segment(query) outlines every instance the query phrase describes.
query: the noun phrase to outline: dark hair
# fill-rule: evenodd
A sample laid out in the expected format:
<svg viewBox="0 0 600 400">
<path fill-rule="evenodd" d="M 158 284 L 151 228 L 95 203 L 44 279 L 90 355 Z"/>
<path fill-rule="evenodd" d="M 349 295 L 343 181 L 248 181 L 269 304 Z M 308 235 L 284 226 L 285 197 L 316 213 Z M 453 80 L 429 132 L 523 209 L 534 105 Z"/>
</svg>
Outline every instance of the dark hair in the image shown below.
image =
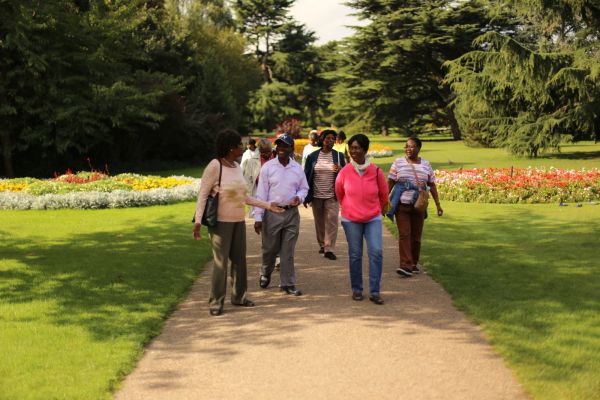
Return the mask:
<svg viewBox="0 0 600 400">
<path fill-rule="evenodd" d="M 252 138 L 251 137 L 248 141 L 248 144 L 251 145 L 256 145 L 256 140 Z"/>
<path fill-rule="evenodd" d="M 238 132 L 232 129 L 225 129 L 220 131 L 217 135 L 216 140 L 216 151 L 219 158 L 225 157 L 229 153 L 231 149 L 238 147 L 241 142 L 241 137 Z"/>
<path fill-rule="evenodd" d="M 338 133 L 338 135 L 343 141 L 346 140 L 347 137 L 345 133 L 343 132 L 345 131 L 340 130 Z"/>
<path fill-rule="evenodd" d="M 407 143 L 410 140 L 414 141 L 419 149 L 421 149 L 422 145 L 422 141 L 417 137 L 414 137 L 412 136 L 407 139 Z"/>
<path fill-rule="evenodd" d="M 330 134 L 334 136 L 334 142 L 337 136 L 337 132 L 331 129 L 326 129 L 321 132 L 318 139 L 318 146 L 321 147 L 323 146 L 324 139 Z"/>
<path fill-rule="evenodd" d="M 350 138 L 348 142 L 348 146 L 349 146 L 353 145 L 351 144 L 356 141 L 361 148 L 366 152 L 368 151 L 370 142 L 369 138 L 366 135 L 362 134 L 356 134 Z"/>
</svg>

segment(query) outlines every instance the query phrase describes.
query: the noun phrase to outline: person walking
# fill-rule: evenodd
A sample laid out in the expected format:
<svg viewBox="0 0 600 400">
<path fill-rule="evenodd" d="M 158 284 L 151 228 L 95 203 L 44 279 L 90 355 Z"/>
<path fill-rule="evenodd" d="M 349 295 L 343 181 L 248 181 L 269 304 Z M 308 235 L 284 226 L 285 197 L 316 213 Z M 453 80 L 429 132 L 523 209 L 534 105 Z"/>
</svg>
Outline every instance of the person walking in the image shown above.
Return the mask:
<svg viewBox="0 0 600 400">
<path fill-rule="evenodd" d="M 247 145 L 246 146 L 246 151 L 243 153 L 240 165 L 243 165 L 246 160 L 256 156 L 258 155 L 258 152 L 256 144 L 256 140 L 252 138 L 250 138 Z"/>
<path fill-rule="evenodd" d="M 343 154 L 346 159 L 347 164 L 350 160 L 348 144 L 345 142 L 347 137 L 344 131 L 340 130 L 337 134 L 336 140 L 334 146 L 333 144 L 333 149 Z"/>
<path fill-rule="evenodd" d="M 246 234 L 245 213 L 244 204 L 265 208 L 275 216 L 284 210 L 273 204 L 247 196 L 245 184 L 241 168 L 235 160 L 242 156 L 243 148 L 241 136 L 233 130 L 223 130 L 216 137 L 217 158 L 211 161 L 204 170 L 198 195 L 194 220 L 193 235 L 194 240 L 201 239 L 201 222 L 208 196 L 218 194 L 217 224 L 213 227 L 208 227 L 208 231 L 213 253 L 214 266 L 212 275 L 209 299 L 209 311 L 212 316 L 222 315 L 226 292 L 228 267 L 230 269 L 231 283 L 231 303 L 238 306 L 251 307 L 255 305 L 247 296 Z"/>
<path fill-rule="evenodd" d="M 370 142 L 367 136 L 360 134 L 356 134 L 348 142 L 351 161 L 340 171 L 335 184 L 335 192 L 341 206 L 342 224 L 348 244 L 349 266 L 352 294 L 352 299 L 358 301 L 363 300 L 362 270 L 363 238 L 366 242 L 369 262 L 369 279 L 370 301 L 378 305 L 385 304 L 380 294 L 380 285 L 382 273 L 383 254 L 382 245 L 382 211 L 388 201 L 388 188 L 384 173 L 366 157 Z"/>
<path fill-rule="evenodd" d="M 275 265 L 276 255 L 280 255 L 280 284 L 281 290 L 290 295 L 299 296 L 303 293 L 296 288 L 296 280 L 294 262 L 295 246 L 299 236 L 300 216 L 297 208 L 304 200 L 308 192 L 308 185 L 302 167 L 292 158 L 294 147 L 294 140 L 290 135 L 284 134 L 275 140 L 277 157 L 263 165 L 259 177 L 257 192 L 257 198 L 262 201 L 277 204 L 285 210 L 282 214 L 275 213 L 258 209 L 254 212 L 255 223 L 254 227 L 257 234 L 262 234 L 262 248 L 263 264 L 259 281 L 260 288 L 268 288 Z"/>
<path fill-rule="evenodd" d="M 344 155 L 332 149 L 336 136 L 336 132 L 332 130 L 324 130 L 321 134 L 319 140 L 321 148 L 308 156 L 304 170 L 309 187 L 308 193 L 303 206 L 311 205 L 314 218 L 317 241 L 320 247 L 319 253 L 331 260 L 336 260 L 335 250 L 338 228 L 339 204 L 335 195 L 335 181 L 339 172 L 346 164 Z"/>
<path fill-rule="evenodd" d="M 302 168 L 304 168 L 308 155 L 320 149 L 319 144 L 318 146 L 319 135 L 317 131 L 313 130 L 308 134 L 309 144 L 305 145 L 302 156 L 302 165 L 301 163 Z"/>
<path fill-rule="evenodd" d="M 248 158 L 242 160 L 241 166 L 244 178 L 246 182 L 248 195 L 255 198 L 259 174 L 263 164 L 272 158 L 272 144 L 267 138 L 260 138 L 257 143 L 257 147 L 256 151 L 251 153 Z M 251 206 L 249 212 L 249 216 L 253 217 L 254 207 Z M 249 151 L 247 150 L 245 154 Z"/>
<path fill-rule="evenodd" d="M 422 146 L 422 141 L 414 136 L 405 141 L 405 156 L 397 158 L 393 163 L 388 174 L 388 181 L 389 187 L 394 189 L 394 196 L 397 200 L 393 201 L 391 213 L 395 216 L 399 235 L 400 266 L 396 270 L 398 274 L 404 277 L 410 277 L 420 272 L 419 263 L 420 258 L 421 240 L 426 213 L 419 212 L 414 206 L 418 193 L 419 188 L 426 190 L 428 188 L 435 202 L 438 216 L 443 215 L 435 182 L 435 175 L 430 163 L 418 156 Z"/>
</svg>

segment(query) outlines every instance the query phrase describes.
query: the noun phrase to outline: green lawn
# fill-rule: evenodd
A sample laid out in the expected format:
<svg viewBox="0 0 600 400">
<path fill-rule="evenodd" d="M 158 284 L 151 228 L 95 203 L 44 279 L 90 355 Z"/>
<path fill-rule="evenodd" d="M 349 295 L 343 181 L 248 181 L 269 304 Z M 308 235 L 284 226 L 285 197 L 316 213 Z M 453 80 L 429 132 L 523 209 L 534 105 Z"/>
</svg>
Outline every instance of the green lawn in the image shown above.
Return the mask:
<svg viewBox="0 0 600 400">
<path fill-rule="evenodd" d="M 193 202 L 169 206 L 112 210 L 0 211 L 0 399 L 88 399 L 111 398 L 112 390 L 124 375 L 131 371 L 148 340 L 159 333 L 165 317 L 185 296 L 202 267 L 211 257 L 208 241 L 194 242 L 191 238 L 190 220 L 194 207 Z"/>
<path fill-rule="evenodd" d="M 423 260 L 430 274 L 447 289 L 456 305 L 482 326 L 497 351 L 502 355 L 529 393 L 536 399 L 597 399 L 600 392 L 600 264 L 597 257 L 600 241 L 600 205 L 592 205 L 560 207 L 556 205 L 519 205 L 473 204 L 444 202 L 445 215 L 441 218 L 431 217 L 426 222 L 423 247 Z M 395 232 L 395 228 L 387 224 Z"/>
<path fill-rule="evenodd" d="M 465 169 L 485 167 L 531 167 L 542 166 L 568 169 L 593 168 L 600 168 L 600 143 L 596 144 L 592 142 L 581 142 L 577 144 L 566 144 L 562 146 L 560 153 L 552 153 L 544 155 L 536 159 L 513 156 L 503 149 L 470 148 L 461 141 L 433 140 L 429 141 L 425 140 L 421 152 L 421 156 L 431 162 L 434 169 L 446 169 L 455 170 L 461 167 Z M 370 136 L 374 142 L 391 146 L 394 152 L 392 157 L 374 159 L 375 163 L 387 171 L 394 159 L 404 154 L 404 146 L 406 138 L 395 136 L 385 138 L 381 136 Z"/>
<path fill-rule="evenodd" d="M 169 206 L 111 210 L 0 211 L 0 399 L 57 398 L 89 399 L 108 398 L 125 374 L 131 371 L 149 339 L 159 333 L 164 319 L 183 298 L 206 261 L 211 258 L 209 241 L 192 242 L 190 220 L 194 207 L 192 202 Z M 600 206 L 512 205 L 445 203 L 446 216 L 430 218 L 425 229 L 424 260 L 433 277 L 451 293 L 456 305 L 482 325 L 495 346 L 533 397 L 541 399 L 589 399 L 600 393 L 600 293 L 600 264 L 596 257 L 600 235 Z M 600 167 L 600 144 L 586 143 L 565 146 L 561 153 L 534 160 L 511 157 L 502 149 L 472 149 L 459 142 L 434 140 L 425 142 L 421 155 L 439 168 L 554 166 L 574 169 Z M 404 138 L 372 138 L 393 147 L 395 156 L 375 160 L 386 172 L 394 158 L 403 154 Z M 159 172 L 163 176 L 178 174 L 201 177 L 203 166 Z"/>
</svg>

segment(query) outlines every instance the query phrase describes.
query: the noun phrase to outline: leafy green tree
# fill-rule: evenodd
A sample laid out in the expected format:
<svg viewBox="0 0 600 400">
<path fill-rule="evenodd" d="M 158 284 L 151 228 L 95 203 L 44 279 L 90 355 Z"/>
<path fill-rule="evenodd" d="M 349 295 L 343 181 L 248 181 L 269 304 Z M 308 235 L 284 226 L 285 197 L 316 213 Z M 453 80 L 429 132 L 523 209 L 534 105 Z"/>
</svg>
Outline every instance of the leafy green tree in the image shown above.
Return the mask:
<svg viewBox="0 0 600 400">
<path fill-rule="evenodd" d="M 361 18 L 370 21 L 368 25 L 356 28 L 357 32 L 350 40 L 346 54 L 349 58 L 348 62 L 341 65 L 332 98 L 335 119 L 351 124 L 359 122 L 387 134 L 391 128 L 420 132 L 425 125 L 450 127 L 455 139 L 459 139 L 461 134 L 451 103 L 454 96 L 450 88 L 443 80 L 445 73 L 443 63 L 469 51 L 472 40 L 478 36 L 487 24 L 486 9 L 480 1 L 429 0 L 425 1 L 410 0 L 398 1 L 376 0 L 353 0 L 348 4 L 356 9 Z"/>
<path fill-rule="evenodd" d="M 320 117 L 328 104 L 326 96 L 329 89 L 329 82 L 322 77 L 324 56 L 314 44 L 316 39 L 314 33 L 310 31 L 302 24 L 292 21 L 284 26 L 285 33 L 282 38 L 275 46 L 273 74 L 276 79 L 290 85 L 296 94 L 292 104 L 294 108 L 301 111 L 298 116 L 309 126 L 314 127 L 318 125 Z"/>
<path fill-rule="evenodd" d="M 282 27 L 289 19 L 288 13 L 290 8 L 293 4 L 295 0 L 234 0 L 233 5 L 237 18 L 240 30 L 245 36 L 254 48 L 255 55 L 260 63 L 263 74 L 263 78 L 265 82 L 271 82 L 270 59 L 273 50 L 273 46 L 280 36 Z"/>
<path fill-rule="evenodd" d="M 30 149 L 43 158 L 53 154 L 64 154 L 72 150 L 81 153 L 102 142 L 110 143 L 112 139 L 109 133 L 115 126 L 126 133 L 145 127 L 155 127 L 162 117 L 155 109 L 160 97 L 178 88 L 178 78 L 133 67 L 134 62 L 143 60 L 145 56 L 126 24 L 141 18 L 140 10 L 115 6 L 112 10 L 102 2 L 89 3 L 60 0 L 53 2 L 22 1 L 0 1 L 2 9 L 2 35 L 0 51 L 1 89 L 6 97 L 0 112 L 5 123 L 1 134 L 5 172 L 9 176 L 15 173 L 13 165 L 15 151 L 21 152 Z M 114 23 L 122 16 L 129 17 L 124 23 Z"/>
<path fill-rule="evenodd" d="M 526 2 L 503 1 L 499 5 L 510 6 L 517 24 L 514 30 L 484 33 L 475 43 L 479 48 L 448 63 L 449 73 L 447 78 L 457 95 L 455 104 L 459 120 L 471 140 L 488 145 L 505 147 L 513 153 L 535 157 L 545 150 L 558 147 L 565 139 L 578 140 L 598 136 L 600 101 L 600 54 L 597 41 L 600 18 L 600 7 L 593 2 L 583 1 L 558 1 L 551 3 L 533 0 Z"/>
</svg>

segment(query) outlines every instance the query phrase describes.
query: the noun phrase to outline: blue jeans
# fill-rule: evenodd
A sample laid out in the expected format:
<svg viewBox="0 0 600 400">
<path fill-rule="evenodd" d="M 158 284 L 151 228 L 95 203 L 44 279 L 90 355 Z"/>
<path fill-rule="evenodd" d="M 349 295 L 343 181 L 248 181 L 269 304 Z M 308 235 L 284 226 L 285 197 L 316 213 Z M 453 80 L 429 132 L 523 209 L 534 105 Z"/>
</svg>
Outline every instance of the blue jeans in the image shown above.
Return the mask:
<svg viewBox="0 0 600 400">
<path fill-rule="evenodd" d="M 382 222 L 380 217 L 363 223 L 344 220 L 342 222 L 348 244 L 349 264 L 352 292 L 363 292 L 362 278 L 363 235 L 366 240 L 369 263 L 369 286 L 371 295 L 379 295 L 380 291 L 380 284 L 382 273 L 382 262 L 383 258 L 382 243 Z"/>
</svg>

